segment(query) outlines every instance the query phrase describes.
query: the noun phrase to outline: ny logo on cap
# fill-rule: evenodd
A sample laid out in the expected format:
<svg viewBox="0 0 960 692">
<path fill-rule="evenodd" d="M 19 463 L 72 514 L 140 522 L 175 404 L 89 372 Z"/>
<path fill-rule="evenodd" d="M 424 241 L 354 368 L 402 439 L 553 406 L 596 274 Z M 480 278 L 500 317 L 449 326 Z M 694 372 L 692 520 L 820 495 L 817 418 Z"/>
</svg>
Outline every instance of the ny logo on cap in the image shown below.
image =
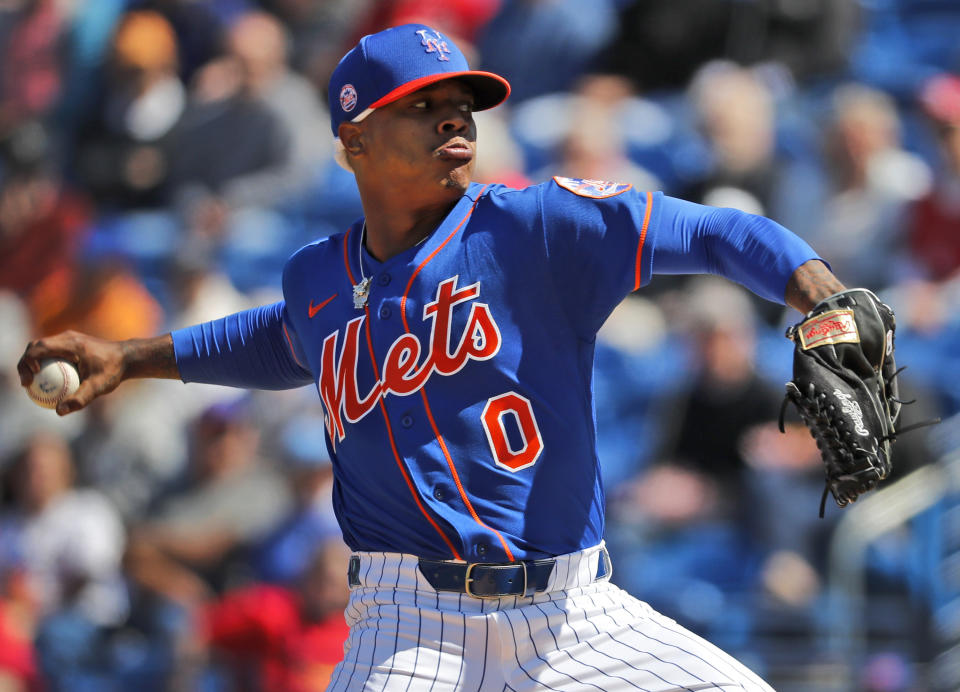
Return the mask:
<svg viewBox="0 0 960 692">
<path fill-rule="evenodd" d="M 421 38 L 421 44 L 426 47 L 425 53 L 432 53 L 436 52 L 438 61 L 449 61 L 449 58 L 444 55 L 451 52 L 446 42 L 438 31 L 434 31 L 435 36 L 428 36 L 428 30 L 424 29 L 416 32 Z"/>
</svg>

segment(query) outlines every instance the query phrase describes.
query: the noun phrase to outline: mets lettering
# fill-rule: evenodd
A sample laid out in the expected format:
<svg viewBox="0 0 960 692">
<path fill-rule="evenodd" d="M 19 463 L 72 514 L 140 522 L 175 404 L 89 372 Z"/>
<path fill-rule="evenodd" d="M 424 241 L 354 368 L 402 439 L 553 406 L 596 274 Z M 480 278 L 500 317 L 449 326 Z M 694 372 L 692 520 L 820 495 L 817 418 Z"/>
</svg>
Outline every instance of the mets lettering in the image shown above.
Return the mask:
<svg viewBox="0 0 960 692">
<path fill-rule="evenodd" d="M 390 347 L 382 364 L 382 376 L 365 395 L 360 396 L 356 377 L 361 330 L 366 314 L 347 323 L 338 361 L 336 351 L 340 329 L 326 337 L 323 342 L 321 372 L 317 387 L 326 412 L 326 424 L 331 441 L 335 444 L 345 438 L 344 418 L 351 423 L 357 423 L 374 408 L 380 396 L 390 394 L 405 396 L 419 391 L 434 372 L 444 376 L 455 374 L 465 366 L 468 360 L 488 360 L 500 351 L 501 335 L 487 304 L 476 302 L 471 304 L 466 327 L 451 352 L 451 320 L 453 308 L 457 305 L 478 298 L 480 290 L 479 282 L 460 289 L 456 288 L 458 276 L 454 276 L 438 284 L 435 300 L 423 306 L 423 319 L 431 321 L 431 338 L 425 358 L 419 362 L 423 347 L 416 336 L 408 332 L 397 338 Z"/>
</svg>

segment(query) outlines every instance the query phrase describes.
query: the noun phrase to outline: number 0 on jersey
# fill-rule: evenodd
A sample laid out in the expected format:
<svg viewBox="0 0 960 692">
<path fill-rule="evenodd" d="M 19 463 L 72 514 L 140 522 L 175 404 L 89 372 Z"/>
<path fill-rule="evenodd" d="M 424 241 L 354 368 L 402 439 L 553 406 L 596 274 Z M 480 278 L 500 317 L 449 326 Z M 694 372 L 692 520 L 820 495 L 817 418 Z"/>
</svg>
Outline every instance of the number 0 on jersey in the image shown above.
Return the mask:
<svg viewBox="0 0 960 692">
<path fill-rule="evenodd" d="M 482 424 L 494 459 L 498 465 L 515 472 L 533 465 L 543 450 L 543 441 L 529 400 L 513 391 L 489 399 L 481 415 Z M 505 416 L 514 416 L 522 437 L 522 445 L 517 449 L 512 448 L 508 439 L 504 422 Z"/>
</svg>

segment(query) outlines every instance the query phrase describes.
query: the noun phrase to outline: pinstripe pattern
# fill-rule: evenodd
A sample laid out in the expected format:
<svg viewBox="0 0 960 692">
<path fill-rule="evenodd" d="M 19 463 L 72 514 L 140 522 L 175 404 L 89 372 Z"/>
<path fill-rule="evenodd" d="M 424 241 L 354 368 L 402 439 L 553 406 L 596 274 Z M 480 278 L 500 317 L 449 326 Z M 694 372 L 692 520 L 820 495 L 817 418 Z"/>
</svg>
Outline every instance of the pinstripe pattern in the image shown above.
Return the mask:
<svg viewBox="0 0 960 692">
<path fill-rule="evenodd" d="M 741 663 L 608 582 L 595 579 L 601 553 L 600 547 L 558 558 L 547 591 L 529 598 L 515 597 L 481 600 L 454 593 L 435 592 L 420 574 L 416 556 L 384 553 L 360 553 L 359 586 L 353 587 L 346 615 L 351 628 L 343 660 L 334 673 L 329 690 L 412 690 L 487 692 L 550 690 L 580 690 L 666 692 L 734 691 L 772 692 L 771 688 Z"/>
</svg>

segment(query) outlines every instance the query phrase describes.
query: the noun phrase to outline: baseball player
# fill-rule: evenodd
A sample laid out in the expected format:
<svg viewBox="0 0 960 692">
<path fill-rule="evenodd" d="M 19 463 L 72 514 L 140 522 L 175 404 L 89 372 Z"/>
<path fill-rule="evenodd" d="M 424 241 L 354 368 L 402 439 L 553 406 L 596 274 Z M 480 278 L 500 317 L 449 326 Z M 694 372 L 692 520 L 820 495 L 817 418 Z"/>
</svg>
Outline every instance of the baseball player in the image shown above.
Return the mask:
<svg viewBox="0 0 960 692">
<path fill-rule="evenodd" d="M 505 101 L 510 85 L 496 74 L 469 70 L 462 53 L 445 35 L 425 25 L 405 25 L 364 37 L 339 63 L 328 88 L 339 161 L 355 172 L 365 215 L 343 233 L 309 244 L 290 258 L 283 273 L 283 301 L 150 339 L 113 343 L 70 332 L 30 343 L 18 367 L 26 386 L 43 357 L 60 356 L 78 362 L 83 385 L 57 409 L 63 416 L 132 377 L 162 377 L 251 388 L 316 387 L 324 409 L 327 441 L 335 472 L 334 503 L 344 538 L 354 552 L 347 567 L 352 593 L 346 615 L 352 629 L 330 690 L 770 690 L 745 666 L 610 583 L 612 567 L 603 543 L 604 498 L 596 451 L 591 378 L 595 333 L 618 302 L 659 273 L 715 273 L 740 282 L 761 296 L 805 311 L 843 287 L 805 242 L 768 219 L 731 210 L 699 206 L 620 183 L 558 177 L 523 190 L 471 182 L 477 139 L 472 113 Z"/>
</svg>

